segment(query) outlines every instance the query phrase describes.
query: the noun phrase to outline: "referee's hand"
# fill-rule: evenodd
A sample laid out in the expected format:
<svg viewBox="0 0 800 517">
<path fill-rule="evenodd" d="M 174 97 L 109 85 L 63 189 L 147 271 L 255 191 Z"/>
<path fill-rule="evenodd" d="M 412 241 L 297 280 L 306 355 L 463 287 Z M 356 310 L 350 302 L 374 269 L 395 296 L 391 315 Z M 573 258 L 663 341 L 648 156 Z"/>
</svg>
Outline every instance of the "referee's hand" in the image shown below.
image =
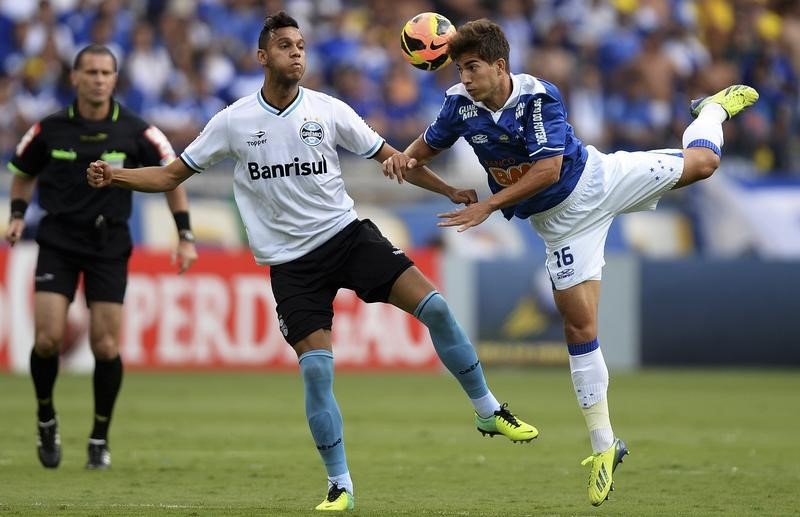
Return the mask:
<svg viewBox="0 0 800 517">
<path fill-rule="evenodd" d="M 102 160 L 98 160 L 90 163 L 87 169 L 86 176 L 89 185 L 94 188 L 101 188 L 108 187 L 112 183 L 113 176 L 110 164 Z"/>
<path fill-rule="evenodd" d="M 25 226 L 25 222 L 23 218 L 12 218 L 9 222 L 5 237 L 8 243 L 13 247 L 17 241 L 19 241 L 23 233 Z"/>
</svg>

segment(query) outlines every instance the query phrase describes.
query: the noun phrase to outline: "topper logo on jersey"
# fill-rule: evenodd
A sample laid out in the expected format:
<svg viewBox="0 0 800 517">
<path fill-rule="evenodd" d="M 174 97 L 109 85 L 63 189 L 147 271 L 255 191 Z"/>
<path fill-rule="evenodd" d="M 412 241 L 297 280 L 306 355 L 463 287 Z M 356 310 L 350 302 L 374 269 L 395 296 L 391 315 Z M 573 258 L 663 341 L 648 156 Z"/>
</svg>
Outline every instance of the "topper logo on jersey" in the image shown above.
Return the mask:
<svg viewBox="0 0 800 517">
<path fill-rule="evenodd" d="M 322 127 L 318 122 L 312 121 L 307 121 L 300 127 L 300 137 L 303 142 L 310 146 L 316 146 L 320 144 L 324 137 L 324 132 Z"/>
<path fill-rule="evenodd" d="M 252 135 L 249 135 L 255 138 L 252 140 L 246 140 L 246 144 L 250 147 L 256 147 L 261 145 L 267 142 L 266 131 L 260 130 L 250 134 Z"/>
<path fill-rule="evenodd" d="M 532 117 L 535 138 L 538 145 L 544 145 L 547 141 L 547 136 L 542 115 L 542 98 L 536 98 L 533 103 L 534 107 Z"/>
<path fill-rule="evenodd" d="M 262 166 L 255 162 L 248 162 L 247 166 L 250 177 L 253 180 L 290 177 L 293 176 L 303 176 L 323 174 L 327 174 L 327 163 L 323 155 L 322 160 L 314 162 L 300 162 L 299 158 L 295 157 L 292 162 L 282 164 L 266 165 Z"/>
<path fill-rule="evenodd" d="M 523 175 L 527 173 L 533 163 L 529 162 L 511 166 L 507 168 L 489 167 L 489 172 L 495 181 L 501 186 L 506 187 L 515 184 Z"/>
<path fill-rule="evenodd" d="M 462 106 L 458 109 L 458 113 L 462 116 L 462 120 L 465 120 L 469 118 L 475 117 L 478 115 L 477 106 L 473 104 L 469 105 Z"/>
</svg>

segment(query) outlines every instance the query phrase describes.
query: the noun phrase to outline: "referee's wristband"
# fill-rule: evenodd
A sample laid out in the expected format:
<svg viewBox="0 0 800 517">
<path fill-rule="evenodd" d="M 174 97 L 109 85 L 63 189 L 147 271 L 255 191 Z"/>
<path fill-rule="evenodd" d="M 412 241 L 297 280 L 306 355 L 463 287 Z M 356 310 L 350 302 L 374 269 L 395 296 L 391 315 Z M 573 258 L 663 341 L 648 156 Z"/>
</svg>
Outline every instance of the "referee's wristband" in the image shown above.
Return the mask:
<svg viewBox="0 0 800 517">
<path fill-rule="evenodd" d="M 13 198 L 10 203 L 10 220 L 19 219 L 24 219 L 25 213 L 28 206 L 28 202 L 23 199 L 19 198 Z"/>
<path fill-rule="evenodd" d="M 188 211 L 179 211 L 173 213 L 173 215 L 178 232 L 187 230 L 191 231 L 190 219 Z"/>
</svg>

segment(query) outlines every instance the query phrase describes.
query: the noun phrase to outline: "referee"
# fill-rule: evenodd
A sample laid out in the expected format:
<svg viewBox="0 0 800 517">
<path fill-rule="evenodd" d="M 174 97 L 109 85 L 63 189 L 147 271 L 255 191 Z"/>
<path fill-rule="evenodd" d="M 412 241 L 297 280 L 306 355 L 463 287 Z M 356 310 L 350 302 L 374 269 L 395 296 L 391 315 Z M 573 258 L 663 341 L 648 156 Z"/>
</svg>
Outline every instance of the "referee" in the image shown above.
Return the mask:
<svg viewBox="0 0 800 517">
<path fill-rule="evenodd" d="M 39 225 L 36 237 L 39 247 L 35 278 L 35 334 L 30 366 L 38 407 L 38 455 L 43 467 L 54 468 L 60 464 L 61 448 L 53 395 L 67 318 L 67 312 L 82 274 L 90 315 L 90 342 L 95 361 L 93 387 L 95 407 L 93 427 L 88 442 L 88 469 L 107 469 L 110 465 L 108 432 L 114 404 L 120 389 L 123 369 L 119 351 L 119 338 L 128 262 L 132 249 L 128 220 L 131 214 L 132 196 L 128 189 L 92 189 L 85 181 L 87 163 L 100 159 L 129 167 L 167 164 L 175 158 L 174 150 L 162 132 L 117 103 L 112 96 L 117 78 L 117 60 L 106 46 L 88 45 L 76 55 L 70 79 L 77 95 L 73 104 L 45 118 L 31 127 L 19 143 L 8 167 L 14 174 L 11 186 L 11 218 L 5 238 L 12 246 L 19 240 L 25 227 L 24 216 L 38 179 L 39 203 L 46 213 Z M 187 195 L 182 186 L 165 193 L 180 236 L 176 256 L 180 273 L 186 271 L 197 258 L 189 219 Z"/>
</svg>

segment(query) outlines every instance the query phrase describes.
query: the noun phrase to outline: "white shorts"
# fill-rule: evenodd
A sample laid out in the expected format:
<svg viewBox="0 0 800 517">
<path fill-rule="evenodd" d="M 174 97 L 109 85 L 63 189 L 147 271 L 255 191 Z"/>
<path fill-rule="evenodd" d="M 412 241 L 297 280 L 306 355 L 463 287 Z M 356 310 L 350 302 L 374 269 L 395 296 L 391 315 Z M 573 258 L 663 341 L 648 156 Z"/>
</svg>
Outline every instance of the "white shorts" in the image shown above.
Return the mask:
<svg viewBox="0 0 800 517">
<path fill-rule="evenodd" d="M 683 166 L 682 149 L 666 149 L 642 152 L 627 152 L 621 151 L 611 154 L 600 153 L 592 146 L 587 146 L 588 158 L 584 171 L 572 193 L 558 205 L 548 210 L 532 215 L 529 220 L 546 245 L 546 267 L 555 289 L 563 290 L 588 280 L 599 280 L 604 262 L 604 248 L 609 228 L 615 216 L 623 213 L 655 209 L 663 193 L 671 189 L 681 177 Z"/>
</svg>

